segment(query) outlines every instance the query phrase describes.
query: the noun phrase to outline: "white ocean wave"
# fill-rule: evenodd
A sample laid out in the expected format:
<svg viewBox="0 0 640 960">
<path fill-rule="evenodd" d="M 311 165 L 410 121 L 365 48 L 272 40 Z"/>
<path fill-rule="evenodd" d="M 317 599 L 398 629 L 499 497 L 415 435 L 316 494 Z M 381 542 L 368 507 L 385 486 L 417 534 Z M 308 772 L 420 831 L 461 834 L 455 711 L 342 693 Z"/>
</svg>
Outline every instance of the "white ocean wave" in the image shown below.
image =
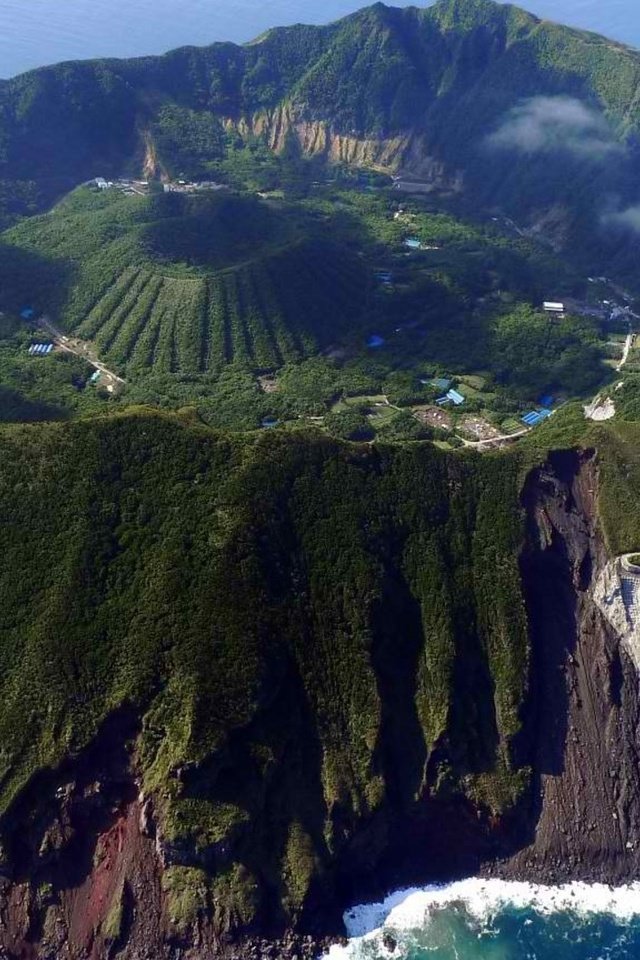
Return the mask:
<svg viewBox="0 0 640 960">
<path fill-rule="evenodd" d="M 383 946 L 383 933 L 388 932 L 394 936 L 412 931 L 425 931 L 434 912 L 456 905 L 462 907 L 470 918 L 485 926 L 494 916 L 507 909 L 529 910 L 546 917 L 559 912 L 569 912 L 582 918 L 592 915 L 606 915 L 622 922 L 640 916 L 640 882 L 621 887 L 576 882 L 554 887 L 495 879 L 479 879 L 473 878 L 446 885 L 404 890 L 393 893 L 380 902 L 356 906 L 345 912 L 344 919 L 349 941 L 346 947 L 334 946 L 323 960 L 349 960 L 369 956 L 392 956 Z"/>
</svg>

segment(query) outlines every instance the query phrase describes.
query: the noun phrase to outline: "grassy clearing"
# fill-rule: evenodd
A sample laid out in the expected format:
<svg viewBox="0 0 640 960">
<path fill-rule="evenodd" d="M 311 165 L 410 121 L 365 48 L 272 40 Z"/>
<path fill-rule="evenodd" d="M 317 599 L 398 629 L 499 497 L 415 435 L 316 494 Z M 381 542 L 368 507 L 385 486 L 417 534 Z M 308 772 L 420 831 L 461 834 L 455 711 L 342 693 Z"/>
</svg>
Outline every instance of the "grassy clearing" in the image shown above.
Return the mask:
<svg viewBox="0 0 640 960">
<path fill-rule="evenodd" d="M 522 430 L 524 426 L 524 424 L 514 418 L 507 418 L 500 421 L 499 425 L 501 430 L 506 434 L 510 434 L 518 432 Z"/>
</svg>

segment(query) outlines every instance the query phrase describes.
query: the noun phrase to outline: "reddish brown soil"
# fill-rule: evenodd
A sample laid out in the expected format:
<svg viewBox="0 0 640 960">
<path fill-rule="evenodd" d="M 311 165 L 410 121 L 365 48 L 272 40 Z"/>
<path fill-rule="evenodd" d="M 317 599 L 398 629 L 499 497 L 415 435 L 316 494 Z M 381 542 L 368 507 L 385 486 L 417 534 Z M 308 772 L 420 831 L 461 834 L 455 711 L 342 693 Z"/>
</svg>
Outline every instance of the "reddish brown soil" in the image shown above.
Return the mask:
<svg viewBox="0 0 640 960">
<path fill-rule="evenodd" d="M 522 498 L 529 525 L 520 564 L 532 640 L 531 689 L 521 742 L 514 746 L 522 764 L 532 768 L 532 788 L 517 815 L 501 822 L 454 798 L 426 803 L 417 811 L 377 828 L 377 821 L 359 826 L 360 849 L 354 845 L 339 877 L 339 901 L 368 899 L 379 894 L 356 869 L 357 857 L 379 844 L 395 856 L 379 870 L 394 886 L 427 880 L 427 870 L 441 878 L 478 871 L 546 882 L 578 879 L 617 882 L 640 877 L 640 697 L 637 672 L 593 600 L 593 585 L 608 558 L 597 519 L 597 471 L 592 457 L 554 454 L 549 465 L 532 473 Z M 286 936 L 222 943 L 215 935 L 212 918 L 201 918 L 179 936 L 167 920 L 161 881 L 164 868 L 153 837 L 154 822 L 142 808 L 135 779 L 136 719 L 124 716 L 104 728 L 91 749 L 61 770 L 34 783 L 11 812 L 14 829 L 7 860 L 14 872 L 0 879 L 0 960 L 224 960 L 312 960 L 324 933 L 336 933 L 340 926 L 323 901 L 318 910 L 319 938 Z"/>
<path fill-rule="evenodd" d="M 163 926 L 160 878 L 161 869 L 153 841 L 144 836 L 140 831 L 140 804 L 135 800 L 127 806 L 107 831 L 98 837 L 94 855 L 94 867 L 81 886 L 65 891 L 62 898 L 62 909 L 68 932 L 68 938 L 75 955 L 98 960 L 107 955 L 109 942 L 102 929 L 112 913 L 122 912 L 121 938 L 149 937 L 156 940 Z M 135 909 L 138 903 L 144 904 L 144 909 Z"/>
</svg>

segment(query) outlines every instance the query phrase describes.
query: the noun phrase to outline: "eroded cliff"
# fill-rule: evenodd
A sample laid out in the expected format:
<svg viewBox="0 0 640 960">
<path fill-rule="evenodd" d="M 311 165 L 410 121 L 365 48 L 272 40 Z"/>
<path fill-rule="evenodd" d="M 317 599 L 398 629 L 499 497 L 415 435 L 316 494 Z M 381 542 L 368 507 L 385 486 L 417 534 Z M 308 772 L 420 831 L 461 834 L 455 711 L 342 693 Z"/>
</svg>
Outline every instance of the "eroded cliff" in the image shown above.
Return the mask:
<svg viewBox="0 0 640 960">
<path fill-rule="evenodd" d="M 636 878 L 640 872 L 640 703 L 638 671 L 631 652 L 635 633 L 626 620 L 616 623 L 602 603 L 603 591 L 617 575 L 617 560 L 608 556 L 598 515 L 599 476 L 597 456 L 593 451 L 585 454 L 555 453 L 545 467 L 534 472 L 528 479 L 524 493 L 528 517 L 527 545 L 521 560 L 532 646 L 532 684 L 524 736 L 534 771 L 533 801 L 526 815 L 531 829 L 529 840 L 507 866 L 506 875 L 555 882 L 572 878 L 616 883 Z"/>
<path fill-rule="evenodd" d="M 76 428 L 43 454 L 34 432 L 4 442 L 4 493 L 21 521 L 20 535 L 4 532 L 4 592 L 17 591 L 16 605 L 5 604 L 2 653 L 5 663 L 2 846 L 0 858 L 0 947 L 9 958 L 165 958 L 313 956 L 322 940 L 340 935 L 342 908 L 393 887 L 485 871 L 548 881 L 577 878 L 617 881 L 635 877 L 640 867 L 640 799 L 637 673 L 626 641 L 598 605 L 598 586 L 609 564 L 598 512 L 599 468 L 595 452 L 553 454 L 520 485 L 517 458 L 443 455 L 429 446 L 378 451 L 312 439 L 268 438 L 240 446 L 204 431 L 146 415 Z M 52 546 L 65 545 L 71 577 L 57 602 L 53 582 L 46 582 L 48 618 L 24 619 L 24 579 Z M 67 462 L 73 465 L 67 499 L 53 518 L 50 491 L 58 489 Z M 24 512 L 41 499 L 44 513 L 30 540 Z M 125 695 L 111 683 L 128 656 Z M 39 669 L 47 675 L 33 703 L 22 681 L 40 684 Z M 127 606 L 131 579 L 148 587 Z M 30 735 L 8 725 L 23 711 Z M 73 526 L 79 509 L 92 519 L 79 532 Z M 29 461 L 32 491 L 17 482 Z M 77 470 L 79 448 L 93 465 Z M 528 644 L 520 634 L 527 610 Z"/>
<path fill-rule="evenodd" d="M 273 151 L 281 153 L 292 137 L 306 156 L 322 158 L 330 163 L 372 169 L 388 174 L 409 175 L 418 182 L 421 189 L 458 192 L 464 188 L 464 173 L 450 167 L 430 149 L 428 138 L 424 132 L 413 130 L 409 127 L 390 136 L 365 136 L 354 131 L 346 133 L 327 120 L 309 118 L 303 108 L 293 103 L 285 103 L 272 110 L 262 111 L 238 120 L 227 118 L 224 122 L 225 129 L 242 137 L 262 137 Z M 412 184 L 408 180 L 403 186 L 410 191 Z"/>
</svg>

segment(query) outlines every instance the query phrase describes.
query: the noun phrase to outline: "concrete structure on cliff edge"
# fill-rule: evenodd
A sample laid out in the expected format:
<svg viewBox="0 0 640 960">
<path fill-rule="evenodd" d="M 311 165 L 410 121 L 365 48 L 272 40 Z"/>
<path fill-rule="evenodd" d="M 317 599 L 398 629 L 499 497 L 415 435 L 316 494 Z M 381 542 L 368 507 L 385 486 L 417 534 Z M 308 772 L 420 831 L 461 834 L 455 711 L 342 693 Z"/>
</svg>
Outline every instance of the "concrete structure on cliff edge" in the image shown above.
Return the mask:
<svg viewBox="0 0 640 960">
<path fill-rule="evenodd" d="M 598 607 L 619 635 L 636 666 L 640 671 L 640 566 L 631 560 L 637 558 L 639 554 L 627 554 L 610 561 L 603 570 L 595 586 L 594 599 Z"/>
</svg>

